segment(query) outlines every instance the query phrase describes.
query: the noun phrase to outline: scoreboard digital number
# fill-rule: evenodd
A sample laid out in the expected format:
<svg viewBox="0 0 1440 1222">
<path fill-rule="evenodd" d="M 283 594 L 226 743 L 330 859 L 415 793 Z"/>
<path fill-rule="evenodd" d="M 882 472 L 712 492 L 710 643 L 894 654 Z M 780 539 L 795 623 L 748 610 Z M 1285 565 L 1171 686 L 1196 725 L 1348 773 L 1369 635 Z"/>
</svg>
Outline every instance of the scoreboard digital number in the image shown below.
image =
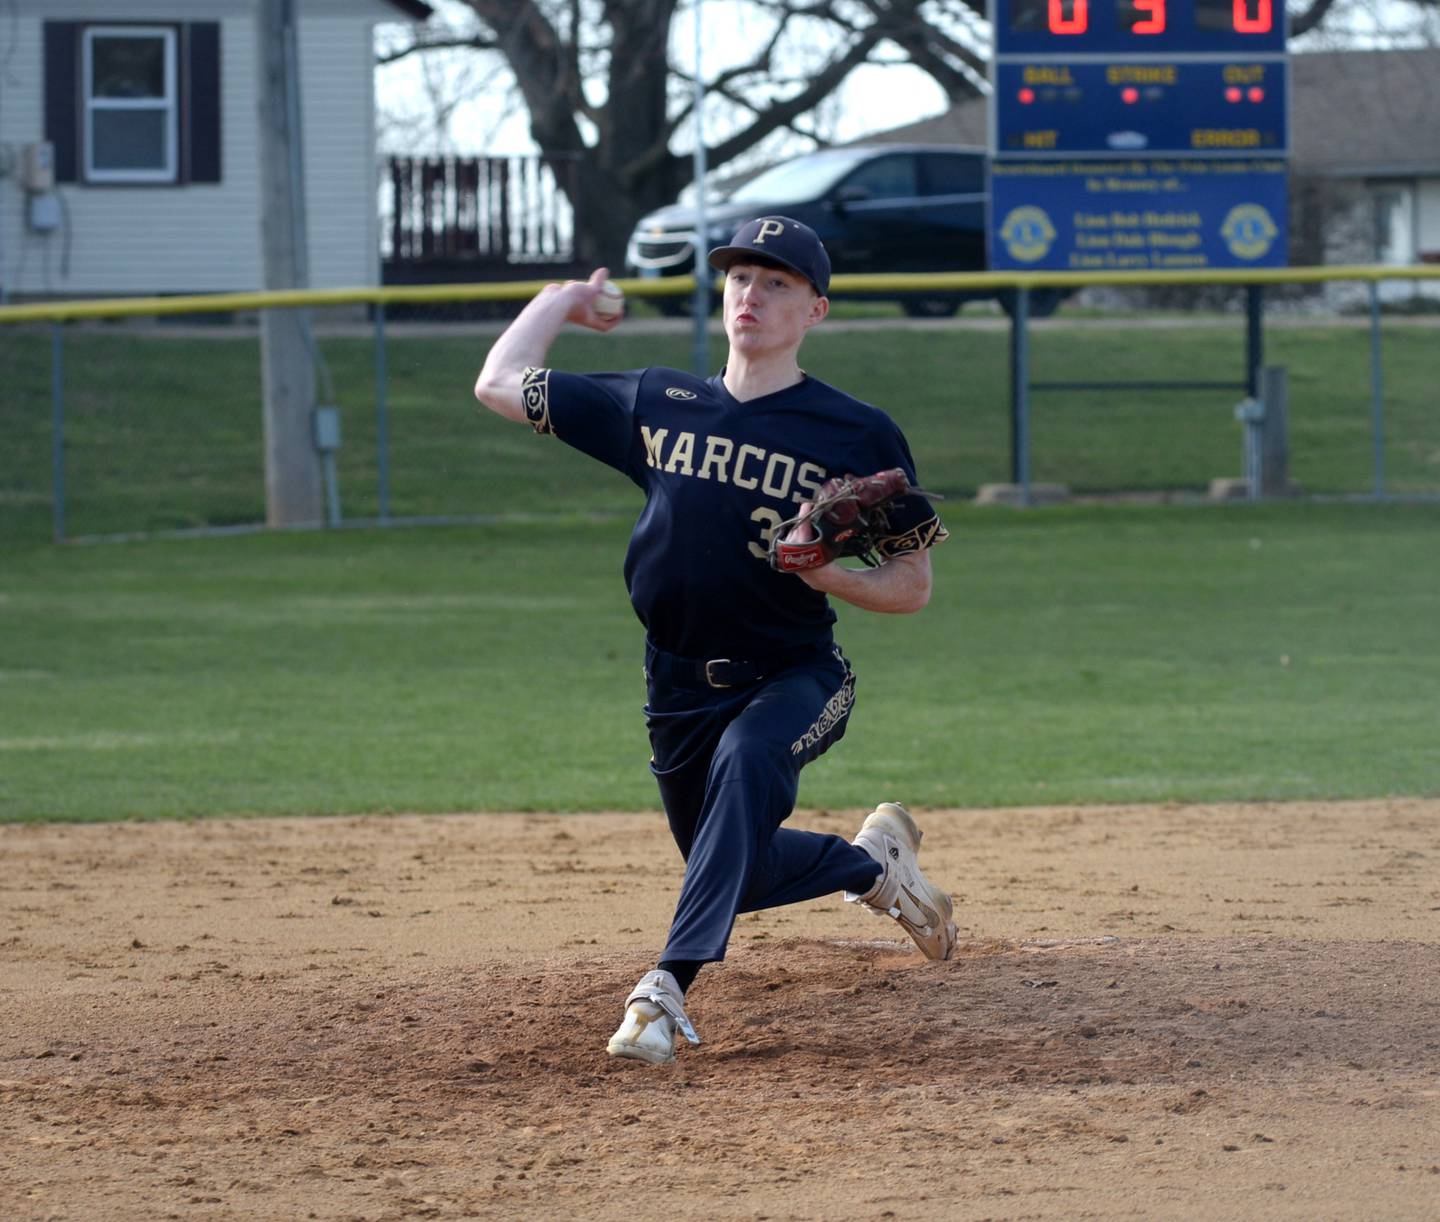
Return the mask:
<svg viewBox="0 0 1440 1222">
<path fill-rule="evenodd" d="M 1274 157 L 1288 150 L 1288 62 L 1286 57 L 1283 0 L 993 0 L 992 149 L 996 157 L 1033 159 L 1107 156 Z"/>
<path fill-rule="evenodd" d="M 997 55 L 1149 55 L 1158 53 L 1283 54 L 1285 50 L 1284 0 L 995 0 L 994 16 L 995 48 Z"/>
</svg>

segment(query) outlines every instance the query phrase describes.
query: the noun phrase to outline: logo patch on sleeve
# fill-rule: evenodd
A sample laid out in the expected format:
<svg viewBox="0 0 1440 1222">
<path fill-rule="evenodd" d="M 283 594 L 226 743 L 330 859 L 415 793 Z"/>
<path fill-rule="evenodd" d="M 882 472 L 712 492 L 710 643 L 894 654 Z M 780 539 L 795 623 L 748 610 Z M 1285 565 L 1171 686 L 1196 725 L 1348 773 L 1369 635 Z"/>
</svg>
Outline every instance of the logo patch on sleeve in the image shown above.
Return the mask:
<svg viewBox="0 0 1440 1222">
<path fill-rule="evenodd" d="M 552 434 L 554 431 L 549 419 L 548 386 L 549 368 L 527 367 L 522 371 L 521 390 L 522 402 L 527 420 L 537 434 Z"/>
</svg>

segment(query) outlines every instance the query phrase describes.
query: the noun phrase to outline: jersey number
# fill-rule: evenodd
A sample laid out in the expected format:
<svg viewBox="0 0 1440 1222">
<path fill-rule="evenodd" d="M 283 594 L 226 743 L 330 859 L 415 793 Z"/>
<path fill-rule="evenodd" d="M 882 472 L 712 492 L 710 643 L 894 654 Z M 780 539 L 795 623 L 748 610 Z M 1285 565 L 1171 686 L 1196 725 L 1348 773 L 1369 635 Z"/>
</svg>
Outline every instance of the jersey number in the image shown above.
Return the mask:
<svg viewBox="0 0 1440 1222">
<path fill-rule="evenodd" d="M 751 554 L 763 560 L 769 559 L 769 545 L 784 520 L 778 512 L 765 506 L 754 510 L 750 516 L 751 520 L 761 524 L 761 543 L 750 541 L 747 546 Z"/>
</svg>

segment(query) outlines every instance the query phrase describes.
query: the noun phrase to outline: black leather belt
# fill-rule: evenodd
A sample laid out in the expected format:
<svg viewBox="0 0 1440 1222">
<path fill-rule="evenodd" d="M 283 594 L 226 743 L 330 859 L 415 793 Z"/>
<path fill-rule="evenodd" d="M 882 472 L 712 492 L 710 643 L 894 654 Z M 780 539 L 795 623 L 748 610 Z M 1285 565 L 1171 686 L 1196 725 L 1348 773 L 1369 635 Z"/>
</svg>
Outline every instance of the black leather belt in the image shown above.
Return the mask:
<svg viewBox="0 0 1440 1222">
<path fill-rule="evenodd" d="M 646 668 L 649 675 L 663 682 L 707 686 L 718 689 L 741 687 L 755 683 L 781 669 L 780 665 L 732 658 L 694 659 L 666 653 L 651 647 L 646 652 Z"/>
</svg>

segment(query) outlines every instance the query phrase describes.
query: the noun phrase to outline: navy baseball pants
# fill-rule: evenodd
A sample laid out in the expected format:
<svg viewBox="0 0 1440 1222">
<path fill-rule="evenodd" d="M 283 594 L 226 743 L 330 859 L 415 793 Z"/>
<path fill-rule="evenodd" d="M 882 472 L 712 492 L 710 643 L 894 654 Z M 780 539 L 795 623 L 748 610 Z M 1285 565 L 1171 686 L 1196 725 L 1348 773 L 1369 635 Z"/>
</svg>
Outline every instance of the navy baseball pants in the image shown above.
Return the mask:
<svg viewBox="0 0 1440 1222">
<path fill-rule="evenodd" d="M 647 720 L 653 755 L 651 764 L 674 838 L 687 865 L 663 960 L 722 961 L 736 914 L 794 903 L 844 890 L 863 893 L 871 888 L 881 869 L 869 855 L 838 836 L 781 828 L 796 802 L 800 769 L 842 738 L 854 700 L 854 676 L 839 649 L 830 645 L 757 680 L 719 688 L 706 681 L 704 664 L 666 654 L 646 644 Z M 726 668 L 715 667 L 714 678 L 732 677 Z"/>
</svg>

